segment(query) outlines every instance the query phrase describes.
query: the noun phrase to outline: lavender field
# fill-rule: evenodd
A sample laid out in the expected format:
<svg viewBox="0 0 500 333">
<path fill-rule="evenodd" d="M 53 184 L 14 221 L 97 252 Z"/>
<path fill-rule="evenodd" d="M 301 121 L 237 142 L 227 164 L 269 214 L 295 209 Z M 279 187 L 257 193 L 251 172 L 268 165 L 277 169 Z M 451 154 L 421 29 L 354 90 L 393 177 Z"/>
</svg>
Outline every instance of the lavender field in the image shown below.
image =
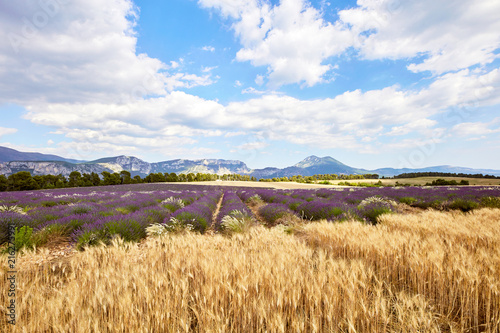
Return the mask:
<svg viewBox="0 0 500 333">
<path fill-rule="evenodd" d="M 383 214 L 401 212 L 413 209 L 431 209 L 443 211 L 456 210 L 466 212 L 483 207 L 500 208 L 500 187 L 433 187 L 340 188 L 307 190 L 285 190 L 239 187 L 218 187 L 210 186 L 141 184 L 137 185 L 23 192 L 8 192 L 0 194 L 0 244 L 8 242 L 8 225 L 16 227 L 16 246 L 23 247 L 43 246 L 52 237 L 65 238 L 79 249 L 101 243 L 109 244 L 117 235 L 126 241 L 139 241 L 147 236 L 149 227 L 151 233 L 160 233 L 187 228 L 200 233 L 224 231 L 223 220 L 247 220 L 257 222 L 270 227 L 289 219 L 306 222 L 320 220 L 335 222 L 354 220 L 369 224 L 376 224 L 379 216 Z"/>
<path fill-rule="evenodd" d="M 37 250 L 19 251 L 16 261 L 16 321 L 22 331 L 35 332 L 116 332 L 266 332 L 498 332 L 500 328 L 500 251 L 500 187 L 435 187 L 347 188 L 282 190 L 261 188 L 142 184 L 129 186 L 2 193 L 0 197 L 1 240 L 4 250 L 8 244 Z M 8 290 L 9 255 L 2 251 L 0 290 Z M 70 245 L 71 253 L 60 256 L 53 253 L 57 243 Z M 0 310 L 7 312 L 8 293 L 0 293 Z M 0 321 L 0 331 L 17 331 L 5 321 Z M 12 226 L 16 231 L 12 240 Z"/>
</svg>

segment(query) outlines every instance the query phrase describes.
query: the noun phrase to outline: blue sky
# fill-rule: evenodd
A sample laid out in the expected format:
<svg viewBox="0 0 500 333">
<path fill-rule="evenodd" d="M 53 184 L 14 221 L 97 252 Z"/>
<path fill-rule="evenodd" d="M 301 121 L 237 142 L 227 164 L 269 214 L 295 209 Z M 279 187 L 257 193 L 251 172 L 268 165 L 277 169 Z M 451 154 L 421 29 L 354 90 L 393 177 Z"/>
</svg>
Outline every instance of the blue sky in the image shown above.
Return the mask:
<svg viewBox="0 0 500 333">
<path fill-rule="evenodd" d="M 364 168 L 395 167 L 415 168 L 445 164 L 468 167 L 500 169 L 500 3 L 495 0 L 424 0 L 420 1 L 398 0 L 331 1 L 321 0 L 209 0 L 129 1 L 69 0 L 17 1 L 0 0 L 0 145 L 24 151 L 36 151 L 89 161 L 103 156 L 131 155 L 153 162 L 179 158 L 218 158 L 242 160 L 251 168 L 290 166 L 310 155 L 331 156 L 351 166 Z"/>
</svg>

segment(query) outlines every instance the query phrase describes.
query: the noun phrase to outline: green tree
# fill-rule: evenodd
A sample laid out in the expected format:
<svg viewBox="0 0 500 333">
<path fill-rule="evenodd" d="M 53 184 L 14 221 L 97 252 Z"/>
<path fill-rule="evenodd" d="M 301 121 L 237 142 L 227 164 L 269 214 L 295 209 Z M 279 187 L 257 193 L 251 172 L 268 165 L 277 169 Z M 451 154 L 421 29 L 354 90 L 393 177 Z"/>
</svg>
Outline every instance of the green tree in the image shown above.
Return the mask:
<svg viewBox="0 0 500 333">
<path fill-rule="evenodd" d="M 152 173 L 145 177 L 145 182 L 150 183 L 161 182 L 165 182 L 165 176 L 161 173 Z"/>
<path fill-rule="evenodd" d="M 120 172 L 121 184 L 130 184 L 131 182 L 131 173 L 129 171 L 123 170 Z"/>
<path fill-rule="evenodd" d="M 88 187 L 89 186 L 93 186 L 92 179 L 91 175 L 87 173 L 84 173 L 82 176 L 82 186 Z"/>
<path fill-rule="evenodd" d="M 117 185 L 121 183 L 121 181 L 120 174 L 116 173 L 114 173 L 112 174 L 106 171 L 104 171 L 101 173 L 103 176 L 103 185 Z"/>
<path fill-rule="evenodd" d="M 35 175 L 34 177 L 33 175 L 33 179 L 37 184 L 37 188 L 41 189 L 46 188 L 45 185 L 45 181 L 44 176 L 39 175 Z"/>
<path fill-rule="evenodd" d="M 8 187 L 8 181 L 7 177 L 4 176 L 6 175 L 0 175 L 0 191 L 6 191 Z"/>
<path fill-rule="evenodd" d="M 165 177 L 167 182 L 178 182 L 179 180 L 179 179 L 176 173 L 173 172 L 169 174 L 165 173 Z"/>
<path fill-rule="evenodd" d="M 68 183 L 67 185 L 70 187 L 78 187 L 83 185 L 83 181 L 81 173 L 77 171 L 72 171 L 69 176 Z"/>
<path fill-rule="evenodd" d="M 61 174 L 60 174 L 56 176 L 57 178 L 56 182 L 55 183 L 55 187 L 58 188 L 62 188 L 66 187 L 66 186 L 68 182 L 66 178 Z"/>
<path fill-rule="evenodd" d="M 30 190 L 37 189 L 38 185 L 31 175 L 30 172 L 26 171 L 20 171 L 20 172 L 13 174 L 8 177 L 9 188 L 14 191 Z"/>
<path fill-rule="evenodd" d="M 99 186 L 101 184 L 101 180 L 98 174 L 94 172 L 93 171 L 90 175 L 91 177 L 92 185 L 95 186 Z"/>
</svg>

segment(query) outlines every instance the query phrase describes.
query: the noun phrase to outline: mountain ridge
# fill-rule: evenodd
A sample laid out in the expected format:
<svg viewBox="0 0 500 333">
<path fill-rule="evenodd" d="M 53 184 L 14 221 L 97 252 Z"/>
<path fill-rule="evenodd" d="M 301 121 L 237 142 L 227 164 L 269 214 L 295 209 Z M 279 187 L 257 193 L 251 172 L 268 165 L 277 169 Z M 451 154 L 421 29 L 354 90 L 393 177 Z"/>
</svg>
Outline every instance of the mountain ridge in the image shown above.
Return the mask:
<svg viewBox="0 0 500 333">
<path fill-rule="evenodd" d="M 37 153 L 39 152 L 21 152 L 17 150 L 11 148 L 0 146 L 0 162 L 23 161 L 56 161 L 73 163 L 77 164 L 78 163 L 85 162 L 83 161 L 74 159 L 70 159 L 64 158 L 56 155 Z"/>
<path fill-rule="evenodd" d="M 320 157 L 313 155 L 309 156 L 292 166 L 283 168 L 270 167 L 259 169 L 250 169 L 244 162 L 237 160 L 213 159 L 198 159 L 194 160 L 178 159 L 150 163 L 136 157 L 123 155 L 102 158 L 91 161 L 82 161 L 67 159 L 54 155 L 48 155 L 36 153 L 25 153 L 4 147 L 0 147 L 0 174 L 9 175 L 21 171 L 28 171 L 34 175 L 55 174 L 61 174 L 67 176 L 72 172 L 89 173 L 94 172 L 99 174 L 104 171 L 111 172 L 129 171 L 133 175 L 139 175 L 143 177 L 151 173 L 209 173 L 221 175 L 226 174 L 238 174 L 252 176 L 258 178 L 290 177 L 295 175 L 310 176 L 317 174 L 364 174 L 373 173 L 388 177 L 403 173 L 426 172 L 466 173 L 473 174 L 479 173 L 500 176 L 500 170 L 484 169 L 476 169 L 443 165 L 416 169 L 404 168 L 400 169 L 390 168 L 382 168 L 371 170 L 356 168 L 347 165 L 330 156 Z M 48 160 L 21 161 L 17 160 L 11 161 L 4 161 L 10 157 L 24 156 Z M 5 151 L 9 154 L 1 154 Z M 79 163 L 70 162 L 75 161 Z"/>
</svg>

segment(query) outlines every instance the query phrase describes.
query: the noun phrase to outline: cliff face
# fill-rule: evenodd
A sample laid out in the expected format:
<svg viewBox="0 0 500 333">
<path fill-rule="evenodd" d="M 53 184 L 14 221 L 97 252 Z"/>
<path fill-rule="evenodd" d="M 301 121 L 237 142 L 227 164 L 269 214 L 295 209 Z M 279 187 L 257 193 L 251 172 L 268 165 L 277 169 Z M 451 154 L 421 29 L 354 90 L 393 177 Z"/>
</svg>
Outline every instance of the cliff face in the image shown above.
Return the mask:
<svg viewBox="0 0 500 333">
<path fill-rule="evenodd" d="M 231 174 L 235 173 L 242 174 L 248 174 L 252 172 L 243 162 L 238 161 L 211 159 L 195 160 L 179 160 L 167 161 L 156 163 L 149 163 L 135 157 L 123 156 L 118 157 L 106 158 L 85 163 L 74 164 L 65 162 L 50 162 L 36 161 L 18 162 L 20 161 L 0 163 L 0 174 L 9 175 L 21 171 L 29 171 L 32 175 L 59 174 L 67 176 L 73 171 L 77 171 L 81 173 L 90 173 L 94 172 L 99 174 L 104 171 L 118 173 L 124 169 L 134 174 L 145 176 L 151 173 L 194 173 Z"/>
<path fill-rule="evenodd" d="M 240 161 L 230 160 L 212 159 L 186 160 L 180 159 L 178 160 L 166 161 L 151 164 L 151 172 L 172 173 L 211 173 L 220 175 L 237 173 L 240 174 L 249 174 L 252 170 L 247 167 L 246 164 Z"/>
<path fill-rule="evenodd" d="M 81 173 L 90 173 L 94 172 L 99 174 L 104 171 L 115 172 L 111 169 L 101 165 L 81 164 L 74 164 L 63 162 L 41 162 L 34 161 L 30 162 L 12 162 L 0 163 L 0 174 L 8 175 L 22 171 L 29 171 L 33 175 L 44 175 L 49 174 L 56 175 L 61 174 L 68 177 L 70 173 L 74 171 L 78 171 Z"/>
</svg>

